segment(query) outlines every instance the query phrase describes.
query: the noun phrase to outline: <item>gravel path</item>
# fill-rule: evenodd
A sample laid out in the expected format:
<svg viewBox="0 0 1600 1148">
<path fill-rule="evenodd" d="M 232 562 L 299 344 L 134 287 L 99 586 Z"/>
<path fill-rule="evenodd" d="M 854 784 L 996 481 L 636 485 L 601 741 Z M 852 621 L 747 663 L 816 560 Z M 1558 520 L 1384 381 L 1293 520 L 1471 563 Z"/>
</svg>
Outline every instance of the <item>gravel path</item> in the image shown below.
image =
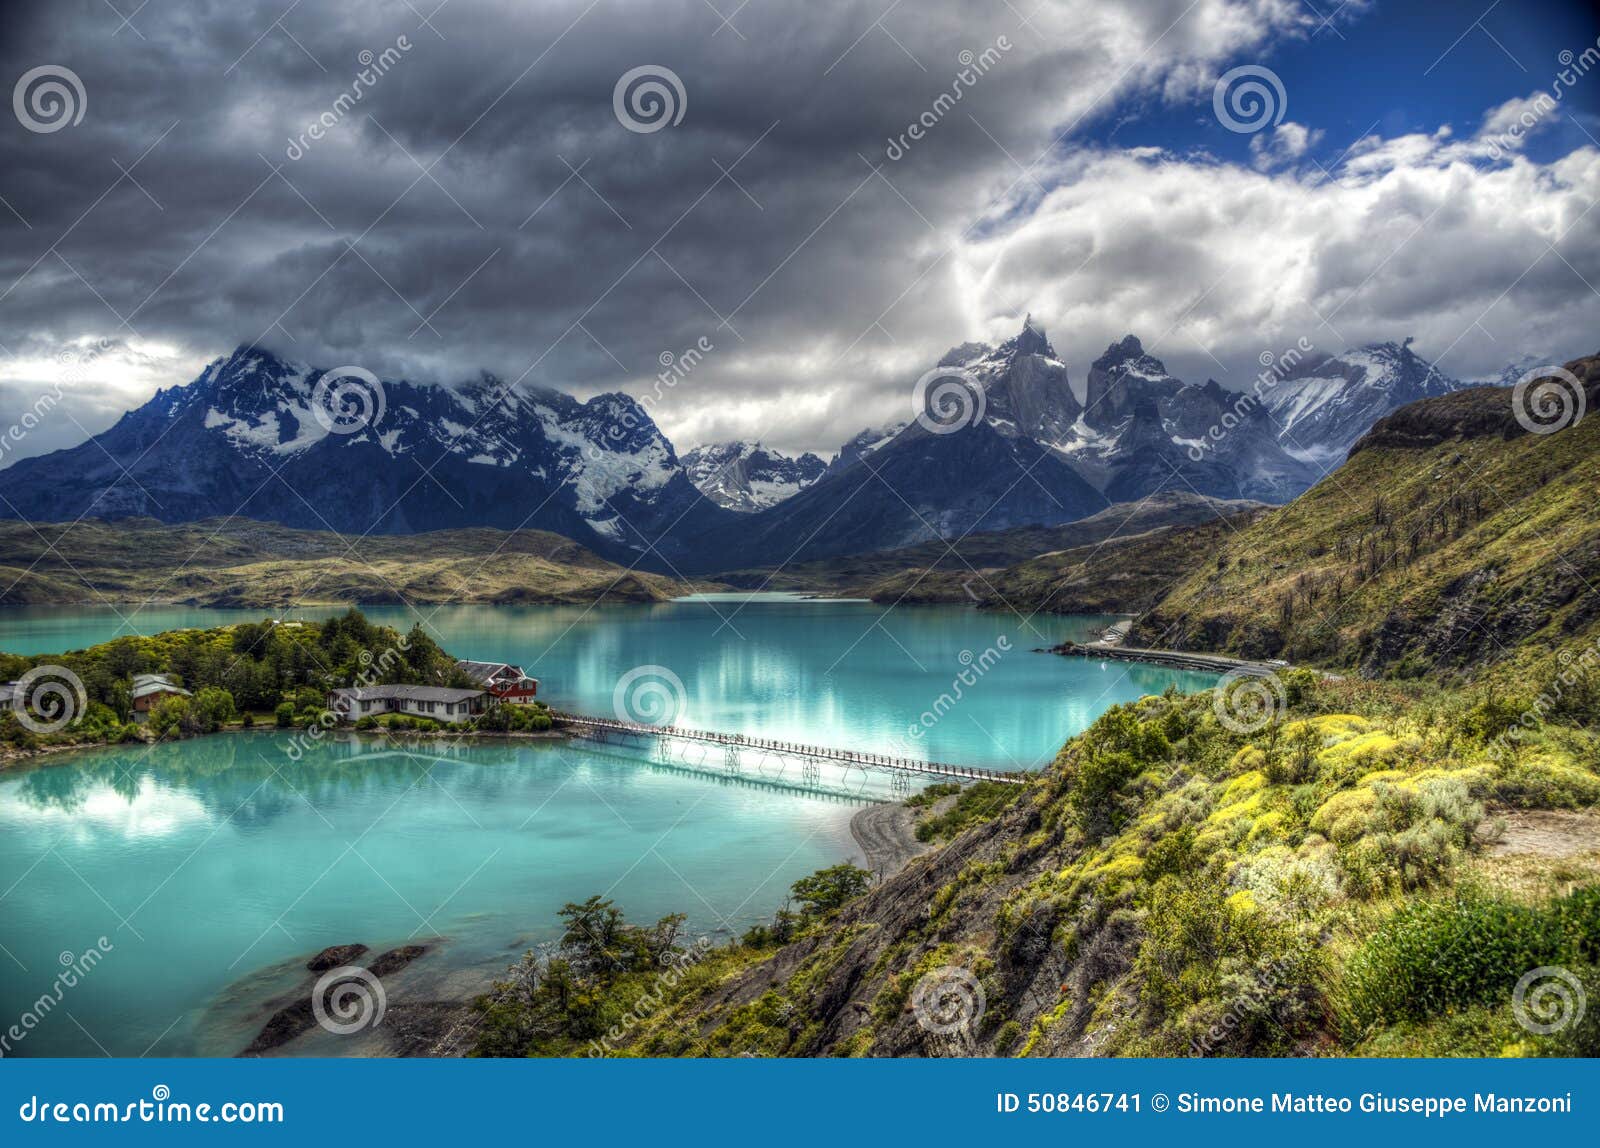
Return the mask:
<svg viewBox="0 0 1600 1148">
<path fill-rule="evenodd" d="M 1492 849 L 1498 855 L 1530 854 L 1554 858 L 1563 858 L 1600 850 L 1600 816 L 1588 813 L 1553 810 L 1508 810 L 1499 812 L 1505 823 L 1505 832 Z"/>
<path fill-rule="evenodd" d="M 852 817 L 850 828 L 853 837 L 864 853 L 867 867 L 882 879 L 894 875 L 914 857 L 932 847 L 915 839 L 913 811 L 897 802 L 866 807 Z"/>
</svg>

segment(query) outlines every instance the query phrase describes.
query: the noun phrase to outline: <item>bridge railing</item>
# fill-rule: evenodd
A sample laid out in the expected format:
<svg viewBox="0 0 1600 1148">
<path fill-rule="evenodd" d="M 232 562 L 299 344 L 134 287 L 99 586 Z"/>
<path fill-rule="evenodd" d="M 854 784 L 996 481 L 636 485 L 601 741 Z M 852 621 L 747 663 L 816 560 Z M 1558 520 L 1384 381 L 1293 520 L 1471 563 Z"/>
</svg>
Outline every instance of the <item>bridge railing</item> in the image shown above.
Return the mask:
<svg viewBox="0 0 1600 1148">
<path fill-rule="evenodd" d="M 853 750 L 846 750 L 741 734 L 666 725 L 656 725 L 554 711 L 551 715 L 557 723 L 604 729 L 643 736 L 668 737 L 763 750 L 879 768 L 934 775 L 1017 784 L 1025 783 L 1029 775 L 971 766 L 963 766 Z"/>
</svg>

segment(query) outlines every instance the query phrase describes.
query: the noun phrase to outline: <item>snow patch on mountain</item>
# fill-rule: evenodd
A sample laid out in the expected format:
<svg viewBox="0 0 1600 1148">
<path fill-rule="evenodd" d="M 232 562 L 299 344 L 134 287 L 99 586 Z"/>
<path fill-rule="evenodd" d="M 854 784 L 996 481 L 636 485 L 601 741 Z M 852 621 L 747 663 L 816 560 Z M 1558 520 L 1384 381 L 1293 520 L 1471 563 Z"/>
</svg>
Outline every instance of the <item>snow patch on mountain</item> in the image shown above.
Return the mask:
<svg viewBox="0 0 1600 1148">
<path fill-rule="evenodd" d="M 689 480 L 708 498 L 727 509 L 748 513 L 764 510 L 783 502 L 816 482 L 827 469 L 821 457 L 808 452 L 796 458 L 762 445 L 735 441 L 698 447 L 683 455 L 682 463 Z"/>
<path fill-rule="evenodd" d="M 1313 357 L 1299 364 L 1280 381 L 1262 393 L 1263 404 L 1275 425 L 1280 444 L 1293 455 L 1322 465 L 1342 459 L 1352 444 L 1380 419 L 1408 403 L 1449 392 L 1464 385 L 1412 352 L 1409 338 L 1402 343 L 1386 342 L 1352 348 L 1338 355 Z"/>
</svg>

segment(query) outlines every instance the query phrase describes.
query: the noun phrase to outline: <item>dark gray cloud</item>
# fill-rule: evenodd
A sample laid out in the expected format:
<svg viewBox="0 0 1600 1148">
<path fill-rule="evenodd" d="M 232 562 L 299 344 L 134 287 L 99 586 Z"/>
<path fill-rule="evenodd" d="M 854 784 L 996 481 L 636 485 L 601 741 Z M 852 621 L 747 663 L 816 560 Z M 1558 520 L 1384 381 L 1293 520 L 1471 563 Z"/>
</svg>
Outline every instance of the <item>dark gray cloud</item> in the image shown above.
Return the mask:
<svg viewBox="0 0 1600 1148">
<path fill-rule="evenodd" d="M 728 0 L 350 3 L 278 0 L 146 5 L 124 25 L 106 0 L 12 6 L 0 59 L 7 84 L 39 64 L 65 65 L 81 78 L 89 102 L 81 124 L 42 134 L 0 117 L 0 402 L 26 402 L 65 346 L 108 337 L 139 352 L 105 352 L 63 403 L 79 422 L 52 421 L 25 451 L 76 440 L 161 383 L 187 380 L 199 362 L 252 339 L 318 364 L 359 363 L 382 373 L 448 380 L 487 371 L 576 390 L 645 389 L 661 355 L 709 337 L 717 350 L 653 412 L 679 443 L 758 434 L 780 447 L 828 449 L 865 423 L 902 415 L 908 381 L 948 344 L 1002 333 L 1028 309 L 1044 314 L 1076 367 L 1130 326 L 1152 338 L 1186 319 L 1197 280 L 1217 268 L 1227 229 L 1118 235 L 1083 208 L 1070 226 L 1056 216 L 1078 180 L 1122 199 L 1115 176 L 1143 182 L 1127 155 L 1074 155 L 1073 126 L 1113 112 L 1120 100 L 1192 98 L 1237 54 L 1306 30 L 1309 10 L 1288 0 L 1165 0 L 1149 4 L 1055 3 Z M 628 131 L 613 112 L 613 85 L 640 64 L 671 68 L 687 93 L 682 123 L 649 134 Z M 1253 356 L 1262 330 L 1197 345 L 1177 339 L 1172 358 L 1202 375 Z M 1251 173 L 1286 217 L 1315 214 L 1293 173 Z M 1323 273 L 1344 282 L 1368 272 L 1332 226 Z M 1487 285 L 1543 233 L 1538 224 L 1472 273 Z M 938 106 L 971 56 L 991 59 L 954 105 Z M 1247 321 L 1256 285 L 1246 277 L 1216 323 Z M 938 122 L 890 161 L 886 145 L 930 111 Z M 1458 311 L 1448 291 L 1425 306 Z M 1194 164 L 1199 190 L 1217 169 Z"/>
</svg>

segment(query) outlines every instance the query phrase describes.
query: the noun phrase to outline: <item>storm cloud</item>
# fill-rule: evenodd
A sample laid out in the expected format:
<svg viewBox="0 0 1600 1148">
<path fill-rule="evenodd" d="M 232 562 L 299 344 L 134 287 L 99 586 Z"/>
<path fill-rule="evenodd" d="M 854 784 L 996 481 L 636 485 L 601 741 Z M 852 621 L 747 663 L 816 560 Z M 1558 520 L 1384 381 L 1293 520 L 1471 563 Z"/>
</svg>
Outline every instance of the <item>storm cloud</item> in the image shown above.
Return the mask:
<svg viewBox="0 0 1600 1148">
<path fill-rule="evenodd" d="M 384 375 L 450 382 L 482 372 L 577 392 L 645 391 L 667 357 L 706 340 L 714 348 L 652 413 L 680 448 L 734 436 L 826 452 L 866 424 L 906 417 L 910 381 L 950 344 L 1011 334 L 1029 310 L 1044 320 L 1076 380 L 1109 340 L 1135 329 L 1182 374 L 1249 377 L 1258 352 L 1313 329 L 1319 345 L 1410 335 L 1456 375 L 1490 372 L 1525 349 L 1563 356 L 1592 350 L 1593 282 L 1600 281 L 1600 213 L 1589 213 L 1600 149 L 1584 148 L 1549 164 L 1462 147 L 1456 136 L 1349 139 L 1348 168 L 1330 174 L 1302 163 L 1306 128 L 1263 142 L 1254 163 L 1085 143 L 1084 127 L 1137 106 L 1209 106 L 1221 70 L 1322 25 L 1307 6 L 1286 0 L 1065 3 L 717 0 L 353 3 L 279 0 L 176 4 L 76 0 L 9 6 L 0 61 L 8 85 L 40 66 L 70 70 L 83 92 L 67 123 L 29 124 L 29 105 L 0 126 L 0 406 L 21 411 L 71 364 L 62 404 L 17 454 L 78 442 L 160 386 L 187 381 L 204 361 L 249 341 L 319 365 L 358 364 Z M 642 68 L 657 86 L 618 93 L 618 80 Z"/>
</svg>

